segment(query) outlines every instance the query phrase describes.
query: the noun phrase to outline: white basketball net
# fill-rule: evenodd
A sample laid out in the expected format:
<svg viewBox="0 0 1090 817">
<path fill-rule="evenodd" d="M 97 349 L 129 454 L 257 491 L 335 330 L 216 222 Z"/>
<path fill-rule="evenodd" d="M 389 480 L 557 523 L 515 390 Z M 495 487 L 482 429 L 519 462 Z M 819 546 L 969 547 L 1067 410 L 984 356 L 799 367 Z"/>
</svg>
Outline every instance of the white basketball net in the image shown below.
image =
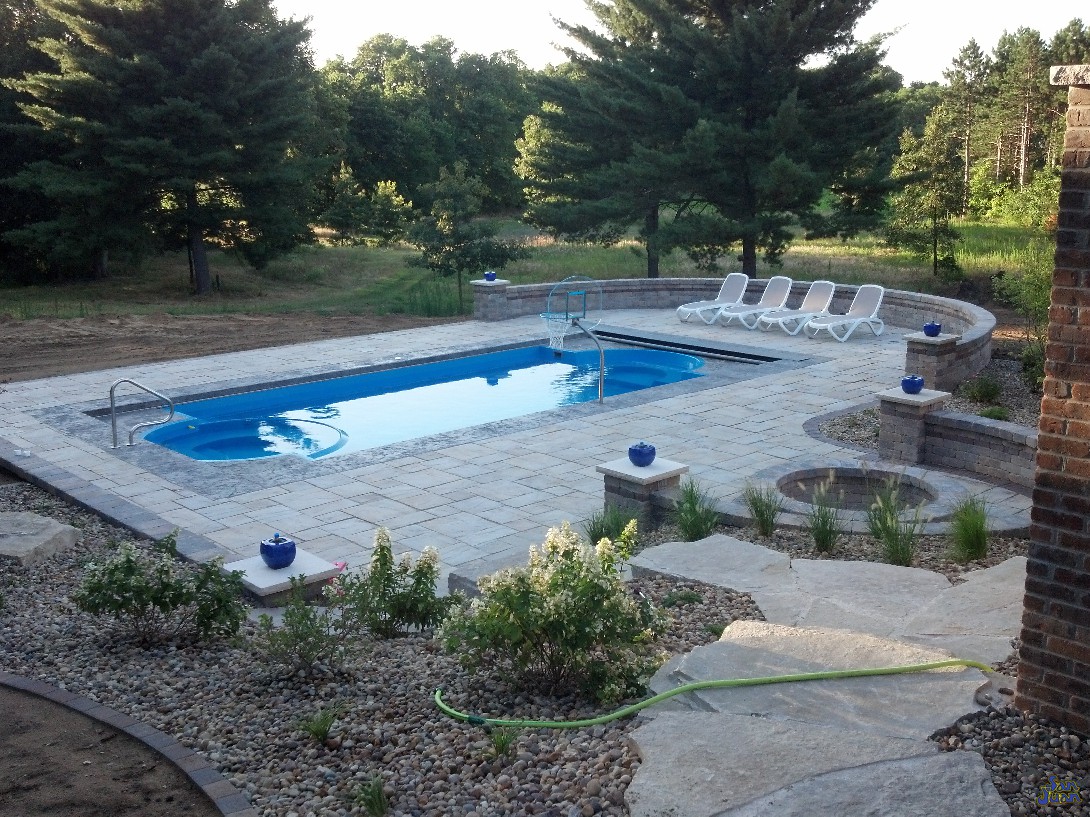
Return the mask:
<svg viewBox="0 0 1090 817">
<path fill-rule="evenodd" d="M 540 315 L 546 327 L 549 347 L 555 349 L 563 349 L 564 339 L 566 335 L 571 329 L 571 320 L 567 314 L 561 313 L 551 313 L 547 312 Z"/>
</svg>

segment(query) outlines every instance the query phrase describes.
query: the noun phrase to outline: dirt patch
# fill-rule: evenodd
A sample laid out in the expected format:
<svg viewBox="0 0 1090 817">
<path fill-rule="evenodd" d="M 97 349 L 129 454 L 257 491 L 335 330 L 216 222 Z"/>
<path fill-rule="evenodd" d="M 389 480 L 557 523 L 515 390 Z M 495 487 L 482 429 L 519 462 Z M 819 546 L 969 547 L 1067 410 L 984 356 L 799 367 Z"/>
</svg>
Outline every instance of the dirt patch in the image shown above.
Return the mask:
<svg viewBox="0 0 1090 817">
<path fill-rule="evenodd" d="M 149 362 L 155 362 L 334 338 L 369 334 L 451 322 L 459 319 L 418 317 L 403 315 L 325 316 L 313 314 L 180 316 L 160 314 L 64 319 L 33 319 L 21 321 L 0 315 L 0 382 L 19 381 Z"/>
<path fill-rule="evenodd" d="M 163 757 L 127 735 L 46 699 L 0 687 L 0 715 L 5 728 L 0 729 L 0 814 L 22 817 L 218 817 L 221 813 L 192 782 Z"/>
</svg>

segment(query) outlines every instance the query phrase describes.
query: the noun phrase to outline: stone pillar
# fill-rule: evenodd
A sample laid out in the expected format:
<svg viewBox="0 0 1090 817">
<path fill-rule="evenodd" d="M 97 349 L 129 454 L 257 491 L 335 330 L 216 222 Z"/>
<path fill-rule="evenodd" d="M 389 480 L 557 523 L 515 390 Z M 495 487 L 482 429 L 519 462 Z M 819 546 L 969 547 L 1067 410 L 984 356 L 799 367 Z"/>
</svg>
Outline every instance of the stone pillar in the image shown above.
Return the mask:
<svg viewBox="0 0 1090 817">
<path fill-rule="evenodd" d="M 1090 732 L 1090 65 L 1053 67 L 1052 84 L 1069 86 L 1067 125 L 1063 155 L 1057 238 L 1036 469 L 1021 639 L 1016 705 L 1084 733 Z"/>
<path fill-rule="evenodd" d="M 922 332 L 915 332 L 904 335 L 907 343 L 905 374 L 917 374 L 923 377 L 925 384 L 932 389 L 953 391 L 960 385 L 962 379 L 958 365 L 956 344 L 958 335 L 944 333 L 932 338 Z"/>
<path fill-rule="evenodd" d="M 470 281 L 473 294 L 473 315 L 475 320 L 486 321 L 495 321 L 504 320 L 508 317 L 507 298 L 507 288 L 510 284 L 510 280 L 498 279 L 491 281 L 482 279 Z"/>
<path fill-rule="evenodd" d="M 604 505 L 617 507 L 637 513 L 642 525 L 656 521 L 653 504 L 653 493 L 679 488 L 681 476 L 688 472 L 689 466 L 659 457 L 646 467 L 636 467 L 627 457 L 599 465 L 596 470 L 604 475 Z"/>
<path fill-rule="evenodd" d="M 884 460 L 917 464 L 924 461 L 926 439 L 925 420 L 928 413 L 942 407 L 951 395 L 947 392 L 925 389 L 917 394 L 907 394 L 900 387 L 876 394 L 880 402 L 879 457 Z"/>
</svg>

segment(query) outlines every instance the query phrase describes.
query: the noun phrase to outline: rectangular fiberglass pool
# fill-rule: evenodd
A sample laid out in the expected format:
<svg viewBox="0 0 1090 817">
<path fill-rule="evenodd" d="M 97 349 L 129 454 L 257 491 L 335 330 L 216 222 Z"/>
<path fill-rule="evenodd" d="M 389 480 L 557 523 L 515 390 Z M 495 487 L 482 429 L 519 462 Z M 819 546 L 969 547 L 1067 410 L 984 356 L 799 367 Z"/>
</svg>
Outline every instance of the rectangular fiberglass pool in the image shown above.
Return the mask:
<svg viewBox="0 0 1090 817">
<path fill-rule="evenodd" d="M 153 430 L 144 438 L 197 460 L 246 460 L 286 454 L 315 458 L 358 451 L 598 399 L 599 352 L 558 350 L 543 346 L 534 346 L 184 403 L 177 406 L 184 419 Z M 691 355 L 648 349 L 612 349 L 606 351 L 605 396 L 611 396 L 698 377 L 703 361 Z"/>
</svg>

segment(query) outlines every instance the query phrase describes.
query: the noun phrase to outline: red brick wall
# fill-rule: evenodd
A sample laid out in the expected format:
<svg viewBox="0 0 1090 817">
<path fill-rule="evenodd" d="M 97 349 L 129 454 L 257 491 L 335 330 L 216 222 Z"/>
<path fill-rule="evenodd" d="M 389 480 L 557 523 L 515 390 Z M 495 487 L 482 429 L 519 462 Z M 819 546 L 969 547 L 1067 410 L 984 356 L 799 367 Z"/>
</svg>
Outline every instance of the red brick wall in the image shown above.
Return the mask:
<svg viewBox="0 0 1090 817">
<path fill-rule="evenodd" d="M 1069 109 L 1064 152 L 1043 401 L 1039 432 L 1030 546 L 1022 626 L 1017 705 L 1085 733 L 1090 733 L 1090 84 L 1069 87 Z"/>
</svg>

